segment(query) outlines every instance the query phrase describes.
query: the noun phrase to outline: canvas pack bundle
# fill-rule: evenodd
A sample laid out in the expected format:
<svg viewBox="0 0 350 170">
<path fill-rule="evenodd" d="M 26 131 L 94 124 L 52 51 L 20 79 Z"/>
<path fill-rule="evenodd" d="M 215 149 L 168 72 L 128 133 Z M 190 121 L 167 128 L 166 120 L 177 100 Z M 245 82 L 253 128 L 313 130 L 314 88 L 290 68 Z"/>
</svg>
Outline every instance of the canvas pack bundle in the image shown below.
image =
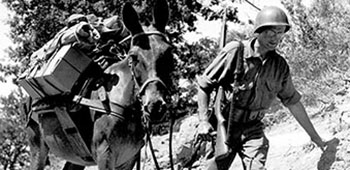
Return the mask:
<svg viewBox="0 0 350 170">
<path fill-rule="evenodd" d="M 49 41 L 43 46 L 32 54 L 30 57 L 30 62 L 27 70 L 20 76 L 19 83 L 28 93 L 32 98 L 43 98 L 49 96 L 59 95 L 71 92 L 72 88 L 80 76 L 92 61 L 84 52 L 92 51 L 100 38 L 100 32 L 106 31 L 117 31 L 116 27 L 118 27 L 118 18 L 117 16 L 106 19 L 106 23 L 100 23 L 94 20 L 94 15 L 90 15 L 88 21 L 80 21 L 73 25 L 65 27 L 61 30 Z"/>
<path fill-rule="evenodd" d="M 61 94 L 70 93 L 72 88 L 80 76 L 92 61 L 87 55 L 82 52 L 82 50 L 86 51 L 94 46 L 94 44 L 99 38 L 99 34 L 96 29 L 93 28 L 92 25 L 86 22 L 80 22 L 69 27 L 65 27 L 61 30 L 49 41 L 43 46 L 32 54 L 30 57 L 30 62 L 27 70 L 20 76 L 19 83 L 28 93 L 32 98 L 42 98 Z"/>
</svg>

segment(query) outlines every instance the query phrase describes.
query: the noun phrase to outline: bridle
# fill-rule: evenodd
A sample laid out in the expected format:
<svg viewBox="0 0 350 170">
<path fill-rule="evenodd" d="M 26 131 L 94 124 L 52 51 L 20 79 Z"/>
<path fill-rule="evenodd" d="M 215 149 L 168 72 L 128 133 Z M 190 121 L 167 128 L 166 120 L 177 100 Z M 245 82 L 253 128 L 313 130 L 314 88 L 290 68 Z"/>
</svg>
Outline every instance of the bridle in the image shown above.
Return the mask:
<svg viewBox="0 0 350 170">
<path fill-rule="evenodd" d="M 128 65 L 130 69 L 133 81 L 134 81 L 136 86 L 137 86 L 138 91 L 137 93 L 137 97 L 140 103 L 142 103 L 142 110 L 144 116 L 143 121 L 143 123 L 146 128 L 147 139 L 149 142 L 151 152 L 154 162 L 155 165 L 158 170 L 160 170 L 159 164 L 158 164 L 152 144 L 151 139 L 149 121 L 150 123 L 150 114 L 148 110 L 149 109 L 146 109 L 147 105 L 142 102 L 142 97 L 141 97 L 149 84 L 154 82 L 158 82 L 163 86 L 166 91 L 170 91 L 169 90 L 166 84 L 158 77 L 152 77 L 148 78 L 145 82 L 141 83 L 138 82 L 135 74 L 135 70 L 132 58 L 131 59 L 130 55 L 127 57 L 128 61 Z M 131 37 L 131 47 L 134 43 L 134 40 L 139 37 L 143 36 L 158 35 L 162 37 L 166 40 L 167 44 L 169 41 L 167 37 L 164 33 L 157 31 L 151 31 L 149 32 L 142 32 L 126 38 L 130 39 Z M 172 139 L 172 133 L 170 133 L 169 136 L 169 154 L 171 166 L 171 169 L 173 169 L 172 150 L 171 137 Z M 171 122 L 170 132 L 172 132 L 172 120 L 170 120 Z M 124 41 L 126 40 L 121 40 Z"/>
<path fill-rule="evenodd" d="M 142 98 L 142 96 L 147 87 L 150 83 L 156 82 L 160 83 L 168 92 L 168 88 L 166 84 L 158 77 L 151 77 L 147 78 L 145 82 L 141 83 L 138 82 L 136 77 L 135 70 L 135 65 L 134 67 L 132 56 L 131 58 L 130 55 L 127 57 L 128 61 L 128 66 L 129 66 L 133 81 L 135 82 L 136 87 L 138 90 L 137 95 L 136 95 L 139 102 L 142 103 L 142 107 L 141 107 L 143 115 L 143 123 L 147 130 L 148 129 L 149 129 L 150 114 L 151 114 L 147 108 L 147 103 L 143 103 Z M 168 43 L 167 37 L 162 33 L 158 31 L 153 31 L 151 32 L 143 32 L 136 34 L 131 37 L 131 47 L 134 43 L 134 39 L 135 39 L 142 36 L 157 35 L 162 36 Z"/>
<path fill-rule="evenodd" d="M 166 84 L 158 77 L 151 77 L 149 78 L 143 83 L 142 84 L 138 82 L 136 78 L 135 71 L 132 59 L 129 55 L 128 58 L 128 65 L 131 71 L 132 76 L 135 83 L 138 89 L 138 91 L 137 96 L 140 97 L 143 93 L 148 85 L 153 82 L 159 82 L 167 91 L 168 89 L 168 88 Z M 131 47 L 134 43 L 134 39 L 135 39 L 141 36 L 158 35 L 163 37 L 166 41 L 166 42 L 170 42 L 165 34 L 158 31 L 152 31 L 150 32 L 143 32 L 136 34 L 131 37 Z"/>
</svg>

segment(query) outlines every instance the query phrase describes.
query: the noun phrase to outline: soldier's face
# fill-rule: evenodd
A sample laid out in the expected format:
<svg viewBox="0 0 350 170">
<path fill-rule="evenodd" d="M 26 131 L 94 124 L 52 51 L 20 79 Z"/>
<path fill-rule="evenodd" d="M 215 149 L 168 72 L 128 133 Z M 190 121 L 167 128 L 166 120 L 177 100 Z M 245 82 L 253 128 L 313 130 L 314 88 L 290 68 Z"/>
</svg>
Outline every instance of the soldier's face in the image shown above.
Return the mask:
<svg viewBox="0 0 350 170">
<path fill-rule="evenodd" d="M 285 33 L 286 26 L 273 26 L 270 28 L 265 30 L 259 34 L 259 39 L 260 44 L 264 46 L 266 49 L 270 50 L 274 50 L 280 42 L 282 39 Z"/>
</svg>

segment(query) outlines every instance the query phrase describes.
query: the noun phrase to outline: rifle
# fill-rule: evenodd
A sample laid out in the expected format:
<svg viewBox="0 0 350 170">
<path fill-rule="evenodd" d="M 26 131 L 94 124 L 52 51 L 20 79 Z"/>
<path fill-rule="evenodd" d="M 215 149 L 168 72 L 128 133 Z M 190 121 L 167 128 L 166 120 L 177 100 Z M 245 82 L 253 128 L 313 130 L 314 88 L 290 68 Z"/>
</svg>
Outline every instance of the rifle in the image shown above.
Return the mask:
<svg viewBox="0 0 350 170">
<path fill-rule="evenodd" d="M 227 133 L 225 125 L 225 119 L 222 114 L 222 108 L 221 106 L 225 98 L 224 94 L 224 90 L 222 86 L 220 86 L 217 90 L 214 105 L 214 113 L 216 117 L 217 121 L 217 127 L 216 132 L 217 130 L 216 137 L 215 152 L 215 156 L 219 156 L 224 154 L 228 152 L 228 147 L 225 143 L 227 137 Z"/>
<path fill-rule="evenodd" d="M 222 109 L 221 105 L 225 99 L 224 89 L 221 85 L 217 90 L 214 105 L 214 113 L 217 119 L 217 132 L 215 148 L 215 156 L 219 156 L 224 154 L 228 152 L 228 147 L 225 143 L 227 135 L 225 124 L 225 119 L 222 114 Z M 226 41 L 226 31 L 227 27 L 226 24 L 227 8 L 225 8 L 224 11 L 223 15 L 221 32 L 220 43 L 219 42 L 221 50 L 225 45 Z"/>
</svg>

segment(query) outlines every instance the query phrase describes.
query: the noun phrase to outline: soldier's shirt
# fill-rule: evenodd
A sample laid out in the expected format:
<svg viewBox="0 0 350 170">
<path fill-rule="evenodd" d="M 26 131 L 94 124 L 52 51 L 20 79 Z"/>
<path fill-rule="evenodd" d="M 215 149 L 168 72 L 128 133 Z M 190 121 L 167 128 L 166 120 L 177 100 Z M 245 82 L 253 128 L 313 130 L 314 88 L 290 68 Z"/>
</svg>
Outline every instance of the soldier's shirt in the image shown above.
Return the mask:
<svg viewBox="0 0 350 170">
<path fill-rule="evenodd" d="M 255 56 L 252 48 L 253 42 L 257 39 L 253 39 L 241 42 L 234 41 L 229 43 L 223 48 L 218 56 L 212 61 L 203 74 L 197 78 L 198 83 L 201 88 L 205 90 L 210 91 L 214 88 L 220 85 L 226 87 L 230 86 L 233 82 L 234 73 L 238 56 L 243 55 L 243 68 L 244 73 L 240 81 L 240 90 L 234 98 L 237 106 L 238 107 L 255 111 L 268 109 L 275 98 L 278 97 L 282 103 L 286 106 L 294 104 L 300 100 L 301 96 L 293 85 L 289 67 L 285 59 L 274 51 L 268 52 L 264 60 L 259 56 Z"/>
</svg>

